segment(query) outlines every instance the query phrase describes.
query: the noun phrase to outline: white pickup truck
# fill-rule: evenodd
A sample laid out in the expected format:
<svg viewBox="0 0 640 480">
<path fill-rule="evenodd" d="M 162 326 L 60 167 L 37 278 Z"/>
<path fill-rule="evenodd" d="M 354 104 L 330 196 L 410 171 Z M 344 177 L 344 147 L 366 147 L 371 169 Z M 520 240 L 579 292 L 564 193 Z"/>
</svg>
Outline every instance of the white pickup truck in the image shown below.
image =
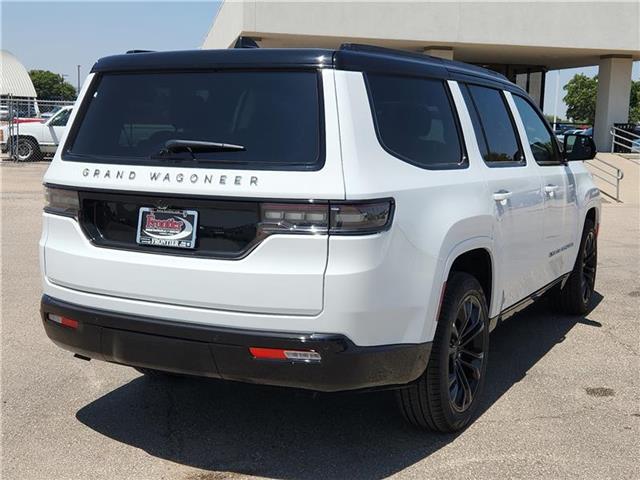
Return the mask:
<svg viewBox="0 0 640 480">
<path fill-rule="evenodd" d="M 55 152 L 65 129 L 73 107 L 71 106 L 65 106 L 59 110 L 56 114 L 43 123 L 39 122 L 26 122 L 17 124 L 17 133 L 9 133 L 9 126 L 3 126 L 0 130 L 0 147 L 3 153 L 8 151 L 13 140 L 11 137 L 17 138 L 17 160 L 25 162 L 40 160 L 45 155 L 53 155 Z"/>
</svg>

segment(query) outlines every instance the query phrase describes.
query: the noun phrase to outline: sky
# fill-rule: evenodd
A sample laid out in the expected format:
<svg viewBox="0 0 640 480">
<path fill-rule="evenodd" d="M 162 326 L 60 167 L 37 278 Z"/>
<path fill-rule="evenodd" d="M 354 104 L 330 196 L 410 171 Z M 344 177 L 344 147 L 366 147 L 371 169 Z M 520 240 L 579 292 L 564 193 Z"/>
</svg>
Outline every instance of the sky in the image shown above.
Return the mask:
<svg viewBox="0 0 640 480">
<path fill-rule="evenodd" d="M 170 1 L 106 2 L 88 1 L 66 2 L 55 1 L 39 2 L 2 0 L 0 4 L 1 12 L 1 47 L 13 53 L 28 69 L 42 69 L 65 75 L 65 79 L 76 87 L 77 81 L 77 64 L 81 65 L 81 81 L 86 76 L 97 59 L 104 56 L 121 53 L 134 49 L 163 50 L 175 50 L 200 48 L 217 12 L 218 4 L 215 0 L 199 1 Z"/>
<path fill-rule="evenodd" d="M 14 54 L 28 69 L 45 69 L 61 74 L 73 85 L 77 85 L 77 65 L 81 65 L 80 70 L 82 81 L 98 58 L 132 49 L 175 50 L 200 48 L 217 12 L 220 3 L 215 0 L 185 1 L 94 1 L 90 0 L 70 2 L 50 1 L 14 1 L 0 0 L 0 46 Z M 583 73 L 591 77 L 597 74 L 597 67 L 555 71 L 548 73 L 545 88 L 545 113 L 554 114 L 556 79 L 559 74 L 558 116 L 564 118 L 567 109 L 562 100 L 564 93 L 562 88 L 575 73 Z M 640 62 L 634 62 L 632 77 L 636 80 L 640 79 Z"/>
<path fill-rule="evenodd" d="M 547 73 L 545 87 L 544 113 L 552 115 L 555 113 L 555 96 L 557 79 L 559 75 L 559 90 L 557 108 L 557 114 L 559 118 L 566 119 L 566 106 L 562 100 L 565 93 L 562 87 L 576 74 L 582 73 L 590 77 L 597 75 L 598 71 L 598 66 L 568 69 L 551 71 Z M 640 62 L 633 62 L 632 75 L 633 80 L 640 80 Z"/>
</svg>

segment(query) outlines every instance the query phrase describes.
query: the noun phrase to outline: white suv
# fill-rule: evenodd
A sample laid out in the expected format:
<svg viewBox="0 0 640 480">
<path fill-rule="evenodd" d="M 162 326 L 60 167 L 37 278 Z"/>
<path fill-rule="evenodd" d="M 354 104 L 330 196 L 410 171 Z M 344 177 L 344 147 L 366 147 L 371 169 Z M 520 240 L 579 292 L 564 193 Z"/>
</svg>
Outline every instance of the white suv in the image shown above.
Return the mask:
<svg viewBox="0 0 640 480">
<path fill-rule="evenodd" d="M 47 196 L 40 247 L 44 286 L 41 310 L 46 333 L 54 342 L 80 356 L 133 366 L 147 374 L 170 372 L 324 391 L 396 387 L 402 411 L 413 424 L 442 431 L 461 429 L 472 417 L 485 378 L 490 329 L 552 288 L 562 308 L 576 315 L 587 311 L 594 288 L 600 195 L 582 161 L 595 155 L 592 139 L 570 134 L 561 153 L 545 118 L 522 90 L 495 73 L 465 64 L 370 47 L 346 45 L 337 50 L 274 50 L 246 49 L 130 54 L 99 59 L 85 84 L 66 135 L 44 179 Z"/>
</svg>

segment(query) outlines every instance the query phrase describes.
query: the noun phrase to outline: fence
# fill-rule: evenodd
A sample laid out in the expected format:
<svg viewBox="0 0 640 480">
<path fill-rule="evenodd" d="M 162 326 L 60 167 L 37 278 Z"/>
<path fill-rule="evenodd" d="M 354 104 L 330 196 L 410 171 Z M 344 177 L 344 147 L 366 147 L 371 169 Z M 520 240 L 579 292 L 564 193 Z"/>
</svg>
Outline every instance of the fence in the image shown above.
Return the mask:
<svg viewBox="0 0 640 480">
<path fill-rule="evenodd" d="M 64 106 L 73 105 L 74 101 L 42 100 L 22 97 L 4 96 L 0 98 L 0 123 L 3 133 L 1 140 L 2 144 L 2 152 L 7 154 L 10 160 L 17 161 L 38 161 L 54 154 L 57 147 L 57 143 L 60 136 L 57 131 L 61 123 L 63 128 L 66 123 L 66 118 L 62 118 L 63 112 L 58 113 Z M 49 128 L 36 129 L 28 124 L 43 124 Z"/>
<path fill-rule="evenodd" d="M 640 153 L 640 127 L 632 124 L 615 124 L 610 128 L 611 142 L 611 152 L 635 154 Z"/>
</svg>

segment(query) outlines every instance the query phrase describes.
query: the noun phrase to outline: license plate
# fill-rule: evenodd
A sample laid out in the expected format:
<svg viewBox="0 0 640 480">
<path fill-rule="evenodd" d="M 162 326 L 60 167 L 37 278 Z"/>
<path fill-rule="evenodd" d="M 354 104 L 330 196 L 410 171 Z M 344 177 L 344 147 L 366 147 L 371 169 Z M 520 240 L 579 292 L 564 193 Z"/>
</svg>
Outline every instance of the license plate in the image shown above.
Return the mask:
<svg viewBox="0 0 640 480">
<path fill-rule="evenodd" d="M 139 219 L 137 231 L 137 243 L 141 245 L 190 249 L 195 248 L 198 214 L 198 212 L 193 210 L 165 210 L 147 207 L 142 207 L 139 211 Z"/>
</svg>

